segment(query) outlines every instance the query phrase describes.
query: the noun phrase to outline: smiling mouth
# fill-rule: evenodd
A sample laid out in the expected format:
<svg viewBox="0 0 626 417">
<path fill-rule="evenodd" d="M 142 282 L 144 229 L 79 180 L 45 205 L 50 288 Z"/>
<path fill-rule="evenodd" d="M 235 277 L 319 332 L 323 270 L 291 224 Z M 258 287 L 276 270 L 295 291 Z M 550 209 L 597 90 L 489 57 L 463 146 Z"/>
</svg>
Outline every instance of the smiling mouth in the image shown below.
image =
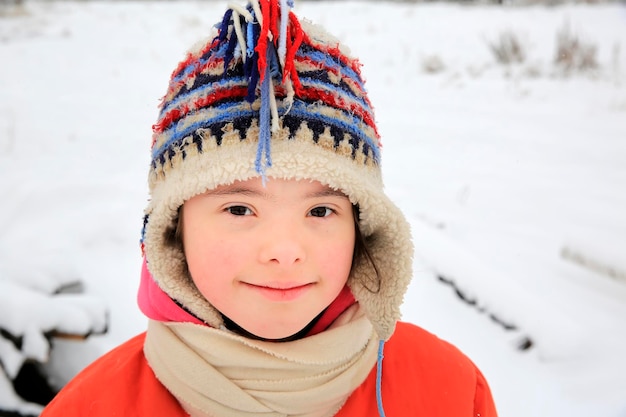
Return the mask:
<svg viewBox="0 0 626 417">
<path fill-rule="evenodd" d="M 286 283 L 261 285 L 246 283 L 244 281 L 244 285 L 271 301 L 284 302 L 296 300 L 302 296 L 311 289 L 314 283 L 300 284 Z"/>
</svg>

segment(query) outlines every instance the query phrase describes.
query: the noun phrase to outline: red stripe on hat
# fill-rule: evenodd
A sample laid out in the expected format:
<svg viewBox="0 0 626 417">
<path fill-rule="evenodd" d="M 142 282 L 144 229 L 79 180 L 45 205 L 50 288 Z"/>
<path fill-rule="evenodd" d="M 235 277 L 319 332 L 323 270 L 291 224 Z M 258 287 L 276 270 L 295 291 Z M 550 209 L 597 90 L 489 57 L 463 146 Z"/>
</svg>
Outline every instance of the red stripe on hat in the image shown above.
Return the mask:
<svg viewBox="0 0 626 417">
<path fill-rule="evenodd" d="M 231 98 L 241 98 L 246 96 L 247 92 L 247 87 L 237 86 L 239 87 L 230 87 L 217 89 L 212 93 L 204 97 L 201 97 L 195 100 L 191 103 L 184 103 L 181 107 L 173 109 L 166 113 L 153 127 L 153 133 L 161 133 L 168 129 L 172 124 L 185 117 L 191 112 L 208 107 L 224 99 Z"/>
<path fill-rule="evenodd" d="M 327 53 L 333 57 L 337 58 L 345 65 L 350 67 L 357 75 L 361 76 L 360 67 L 361 69 L 361 63 L 356 59 L 352 59 L 342 53 L 339 47 L 340 46 L 332 47 L 315 42 L 309 35 L 303 32 L 303 42 L 304 42 L 313 48 Z"/>
<path fill-rule="evenodd" d="M 171 75 L 171 79 L 175 78 L 176 76 L 186 68 L 194 63 L 194 65 L 198 65 L 193 61 L 197 61 L 200 57 L 204 55 L 211 49 L 215 47 L 219 44 L 219 39 L 216 37 L 212 42 L 208 42 L 200 51 L 194 54 L 190 53 L 187 54 L 186 59 L 180 62 L 176 68 Z"/>
<path fill-rule="evenodd" d="M 175 82 L 173 81 L 171 82 L 168 90 L 166 95 L 163 100 L 162 106 L 174 98 L 185 85 L 191 80 L 198 76 L 198 74 L 206 73 L 215 68 L 223 67 L 224 63 L 224 58 L 213 58 L 202 64 L 196 63 L 193 68 L 186 76 L 186 77 Z"/>
<path fill-rule="evenodd" d="M 368 97 L 366 92 L 361 85 L 352 78 L 343 74 L 339 68 L 335 67 L 331 67 L 327 65 L 322 61 L 316 61 L 308 57 L 304 56 L 299 56 L 294 59 L 299 63 L 311 66 L 319 70 L 324 70 L 341 76 L 342 81 L 349 85 L 353 90 L 356 90 L 358 96 L 360 96 L 371 108 L 371 104 Z"/>
<path fill-rule="evenodd" d="M 338 108 L 355 115 L 360 118 L 370 127 L 374 130 L 377 139 L 379 136 L 375 122 L 371 113 L 365 110 L 362 106 L 351 104 L 342 99 L 337 97 L 336 95 L 324 90 L 312 87 L 303 87 L 299 95 L 300 98 L 303 98 L 313 102 L 320 100 L 324 103 L 333 107 Z"/>
</svg>

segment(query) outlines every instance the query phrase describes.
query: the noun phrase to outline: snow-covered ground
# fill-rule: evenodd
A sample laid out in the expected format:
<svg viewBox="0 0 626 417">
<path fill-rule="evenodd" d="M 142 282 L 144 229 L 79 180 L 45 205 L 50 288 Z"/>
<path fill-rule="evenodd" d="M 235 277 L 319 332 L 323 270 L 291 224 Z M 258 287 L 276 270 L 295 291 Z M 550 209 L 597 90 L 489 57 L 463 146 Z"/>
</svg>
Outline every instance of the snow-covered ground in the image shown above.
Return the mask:
<svg viewBox="0 0 626 417">
<path fill-rule="evenodd" d="M 383 158 L 387 189 L 411 220 L 417 252 L 414 278 L 403 308 L 405 319 L 419 324 L 458 345 L 480 366 L 489 380 L 502 417 L 626 417 L 626 49 L 626 4 L 509 7 L 369 2 L 296 2 L 296 12 L 330 28 L 361 58 L 384 143 Z M 140 267 L 139 234 L 147 192 L 146 179 L 152 123 L 171 71 L 192 43 L 204 36 L 225 11 L 225 1 L 191 2 L 47 2 L 27 3 L 22 9 L 0 8 L 0 284 L 22 280 L 64 283 L 82 278 L 88 295 L 100 298 L 110 309 L 109 333 L 81 343 L 58 341 L 49 368 L 63 381 L 98 355 L 144 329 L 145 320 L 134 304 Z M 566 73 L 554 64 L 557 33 L 567 27 L 585 45 L 597 46 L 597 70 Z M 489 47 L 506 31 L 516 35 L 527 54 L 523 64 L 498 65 Z M 443 285 L 436 277 L 449 281 L 475 306 L 461 302 L 451 285 Z M 18 322 L 15 311 L 4 312 L 0 326 Z M 0 403 L 12 400 L 0 377 Z M 489 318 L 493 316 L 518 330 L 508 331 Z M 441 67 L 438 72 L 426 73 L 427 64 Z M 517 349 L 525 341 L 531 349 Z"/>
</svg>

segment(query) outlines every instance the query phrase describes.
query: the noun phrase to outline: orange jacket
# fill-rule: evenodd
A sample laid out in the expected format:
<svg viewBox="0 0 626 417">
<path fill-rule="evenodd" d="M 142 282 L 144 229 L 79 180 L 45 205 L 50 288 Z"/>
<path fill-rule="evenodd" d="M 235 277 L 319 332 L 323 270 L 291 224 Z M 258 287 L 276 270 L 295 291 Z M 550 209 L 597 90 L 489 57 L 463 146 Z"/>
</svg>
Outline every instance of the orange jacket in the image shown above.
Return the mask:
<svg viewBox="0 0 626 417">
<path fill-rule="evenodd" d="M 385 412 L 388 417 L 412 416 L 447 417 L 497 417 L 496 411 L 489 388 L 483 376 L 471 361 L 453 346 L 418 327 L 407 323 L 398 323 L 395 333 L 385 345 L 382 373 L 382 395 Z M 119 346 L 90 365 L 72 380 L 43 411 L 40 417 L 75 417 L 154 416 L 183 417 L 187 416 L 177 401 L 155 377 L 143 354 L 144 333 Z M 376 397 L 376 370 L 375 366 L 365 382 L 354 391 L 336 417 L 369 416 L 378 416 Z"/>
</svg>

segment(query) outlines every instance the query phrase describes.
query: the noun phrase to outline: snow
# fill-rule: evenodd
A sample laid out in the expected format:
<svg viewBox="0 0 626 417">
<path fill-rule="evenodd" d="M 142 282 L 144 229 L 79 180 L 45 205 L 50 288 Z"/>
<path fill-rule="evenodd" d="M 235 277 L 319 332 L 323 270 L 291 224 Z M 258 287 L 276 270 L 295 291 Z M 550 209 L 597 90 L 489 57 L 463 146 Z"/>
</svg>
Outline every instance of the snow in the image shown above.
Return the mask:
<svg viewBox="0 0 626 417">
<path fill-rule="evenodd" d="M 296 12 L 328 27 L 360 57 L 384 142 L 383 167 L 388 192 L 410 219 L 416 248 L 415 277 L 403 304 L 403 316 L 457 345 L 476 362 L 490 382 L 501 416 L 583 416 L 626 417 L 626 407 L 626 157 L 626 5 L 617 3 L 546 6 L 507 6 L 365 2 L 296 2 Z M 0 311 L 0 324 L 22 334 L 38 333 L 12 312 L 39 297 L 33 312 L 43 319 L 39 326 L 69 325 L 71 330 L 102 329 L 103 304 L 109 308 L 109 333 L 80 342 L 56 339 L 49 368 L 60 385 L 95 357 L 146 328 L 135 302 L 140 267 L 139 234 L 147 192 L 146 180 L 151 130 L 168 77 L 189 46 L 205 36 L 225 11 L 225 2 L 180 2 L 29 2 L 21 9 L 0 8 Z M 567 27 L 584 42 L 597 46 L 598 69 L 566 72 L 554 64 L 557 33 Z M 528 55 L 524 63 L 507 66 L 497 64 L 489 48 L 507 30 L 518 36 Z M 56 289 L 82 280 L 86 295 L 63 294 L 89 303 L 77 305 L 50 296 Z M 0 339 L 0 356 L 15 368 L 25 356 Z M 0 404 L 20 403 L 0 377 Z M 426 74 L 424 64 L 436 57 L 444 70 Z M 45 346 L 34 344 L 31 355 L 45 357 Z M 460 301 L 454 289 L 475 302 L 474 307 Z M 491 316 L 517 328 L 507 332 Z M 533 343 L 528 350 L 518 348 L 525 340 Z M 437 275 L 453 284 L 444 286 Z"/>
</svg>

